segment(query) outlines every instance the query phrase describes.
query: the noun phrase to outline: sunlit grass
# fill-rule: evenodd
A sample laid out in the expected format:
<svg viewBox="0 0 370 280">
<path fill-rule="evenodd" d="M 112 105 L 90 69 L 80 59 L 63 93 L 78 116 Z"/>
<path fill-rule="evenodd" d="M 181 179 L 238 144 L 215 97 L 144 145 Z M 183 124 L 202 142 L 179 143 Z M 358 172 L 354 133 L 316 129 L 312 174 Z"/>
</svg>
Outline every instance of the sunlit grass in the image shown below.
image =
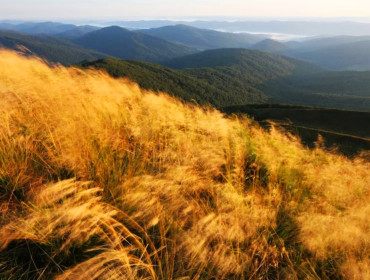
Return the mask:
<svg viewBox="0 0 370 280">
<path fill-rule="evenodd" d="M 13 52 L 0 51 L 0 241 L 0 279 L 180 279 L 341 279 L 365 279 L 369 277 L 370 237 L 370 163 L 360 158 L 352 160 L 317 149 L 311 151 L 303 147 L 298 140 L 275 129 L 268 133 L 252 124 L 248 119 L 227 118 L 214 109 L 187 105 L 167 95 L 144 91 L 130 81 L 112 79 L 106 73 L 56 66 L 50 67 L 38 59 L 22 57 Z"/>
</svg>

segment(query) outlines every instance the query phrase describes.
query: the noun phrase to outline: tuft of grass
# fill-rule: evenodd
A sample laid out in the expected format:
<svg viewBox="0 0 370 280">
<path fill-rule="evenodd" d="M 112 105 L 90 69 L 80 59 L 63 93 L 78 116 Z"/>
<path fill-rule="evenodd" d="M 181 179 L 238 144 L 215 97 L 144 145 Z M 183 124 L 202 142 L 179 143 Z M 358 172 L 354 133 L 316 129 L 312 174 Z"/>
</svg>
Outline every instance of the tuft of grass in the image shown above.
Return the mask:
<svg viewBox="0 0 370 280">
<path fill-rule="evenodd" d="M 3 49 L 0 53 L 0 240 L 0 278 L 7 279 L 340 279 L 365 279 L 369 277 L 370 240 L 369 233 L 370 163 L 363 158 L 349 159 L 317 148 L 311 151 L 303 147 L 298 138 L 273 128 L 268 133 L 246 118 L 226 117 L 215 109 L 185 104 L 165 94 L 142 90 L 136 84 L 124 79 L 113 79 L 103 72 L 48 65 L 39 59 L 31 57 L 26 58 Z"/>
</svg>

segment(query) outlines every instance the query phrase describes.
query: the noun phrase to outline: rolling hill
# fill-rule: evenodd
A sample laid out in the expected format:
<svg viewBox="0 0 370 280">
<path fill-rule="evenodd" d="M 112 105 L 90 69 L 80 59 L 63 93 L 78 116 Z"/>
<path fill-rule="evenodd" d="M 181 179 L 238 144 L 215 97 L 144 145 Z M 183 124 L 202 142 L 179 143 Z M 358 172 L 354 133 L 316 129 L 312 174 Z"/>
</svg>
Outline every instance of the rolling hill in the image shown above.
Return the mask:
<svg viewBox="0 0 370 280">
<path fill-rule="evenodd" d="M 262 93 L 269 97 L 269 102 L 276 103 L 282 103 L 337 108 L 359 110 L 370 110 L 370 90 L 368 86 L 369 72 L 364 74 L 353 72 L 346 72 L 337 74 L 310 63 L 274 54 L 257 51 L 238 49 L 221 49 L 217 50 L 211 50 L 171 60 L 163 64 L 174 69 L 181 69 L 186 73 L 199 79 L 207 81 L 221 90 L 235 94 L 248 94 L 252 95 Z M 336 82 L 335 75 L 341 76 L 341 82 Z M 357 85 L 352 88 L 350 83 L 356 80 Z M 339 89 L 341 84 L 348 84 L 343 89 Z"/>
<path fill-rule="evenodd" d="M 139 32 L 161 38 L 171 42 L 178 43 L 196 48 L 202 50 L 222 48 L 246 48 L 262 40 L 264 37 L 248 34 L 239 34 L 215 31 L 213 30 L 201 29 L 181 24 L 180 25 L 168 26 L 157 28 L 138 30 Z"/>
<path fill-rule="evenodd" d="M 135 81 L 145 88 L 157 91 L 165 91 L 186 101 L 194 100 L 200 104 L 211 104 L 217 107 L 236 105 L 241 105 L 249 103 L 280 103 L 370 111 L 370 85 L 369 80 L 370 72 L 339 72 L 327 71 L 314 65 L 297 60 L 273 54 L 256 51 L 237 49 L 225 49 L 208 51 L 181 58 L 174 59 L 167 62 L 168 67 L 137 61 L 124 61 L 110 58 L 101 60 L 82 63 L 82 67 L 93 67 L 105 70 L 115 77 L 127 77 Z"/>
<path fill-rule="evenodd" d="M 240 49 L 221 49 L 219 50 L 212 50 L 180 58 L 177 58 L 164 63 L 168 67 L 172 67 L 173 69 L 168 68 L 146 63 L 127 61 L 126 62 L 108 59 L 82 64 L 85 66 L 98 66 L 99 69 L 103 68 L 115 76 L 124 77 L 129 77 L 144 87 L 154 90 L 160 89 L 166 91 L 166 84 L 170 83 L 181 89 L 187 93 L 187 101 L 193 99 L 202 104 L 207 103 L 220 107 L 231 105 L 250 103 L 265 103 L 269 101 L 269 95 L 258 87 L 263 83 L 289 75 L 294 72 L 305 73 L 315 73 L 323 70 L 313 65 L 272 54 L 256 51 Z M 197 90 L 191 91 L 189 82 L 198 84 L 201 92 L 200 96 Z M 177 89 L 173 88 L 167 92 L 173 95 L 179 96 Z M 188 67 L 192 69 L 182 69 Z M 191 76 L 192 80 L 188 80 Z"/>
<path fill-rule="evenodd" d="M 237 100 L 233 100 L 231 96 L 205 81 L 202 81 L 182 72 L 147 62 L 122 60 L 111 58 L 106 58 L 99 60 L 81 63 L 77 66 L 84 68 L 94 68 L 107 71 L 110 75 L 117 78 L 121 77 L 125 77 L 139 84 L 142 88 L 158 92 L 165 92 L 189 102 L 193 102 L 194 101 L 199 104 L 212 104 L 216 106 L 222 106 L 222 104 L 232 104 L 241 102 L 241 97 L 239 96 Z M 251 100 L 244 98 L 248 103 Z M 261 101 L 263 101 L 264 97 L 261 97 Z"/>
<path fill-rule="evenodd" d="M 66 65 L 75 64 L 83 60 L 92 60 L 108 56 L 93 50 L 86 49 L 67 40 L 62 39 L 50 36 L 32 35 L 28 35 L 11 32 L 0 31 L 0 47 L 25 51 L 25 53 L 39 56 L 51 62 L 58 62 Z"/>
<path fill-rule="evenodd" d="M 189 47 L 168 42 L 168 41 L 138 32 L 133 32 L 117 26 L 111 26 L 95 31 L 89 33 L 73 41 L 77 44 L 86 48 L 92 49 L 122 59 L 133 59 L 154 62 L 158 62 L 196 52 L 196 50 Z"/>
</svg>

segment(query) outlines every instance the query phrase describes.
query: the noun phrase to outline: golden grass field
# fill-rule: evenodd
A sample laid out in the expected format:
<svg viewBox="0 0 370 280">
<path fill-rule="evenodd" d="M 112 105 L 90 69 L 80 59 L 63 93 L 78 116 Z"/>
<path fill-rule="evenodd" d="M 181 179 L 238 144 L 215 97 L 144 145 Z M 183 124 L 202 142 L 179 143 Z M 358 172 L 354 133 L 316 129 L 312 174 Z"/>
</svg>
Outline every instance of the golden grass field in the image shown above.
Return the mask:
<svg viewBox="0 0 370 280">
<path fill-rule="evenodd" d="M 267 132 L 253 124 L 251 120 L 234 117 L 227 118 L 215 109 L 185 104 L 165 94 L 145 91 L 128 80 L 112 78 L 102 72 L 48 65 L 38 58 L 26 58 L 14 52 L 0 50 L 0 279 L 280 279 L 370 279 L 370 163 L 363 157 L 352 159 L 330 153 L 319 148 L 312 150 L 303 147 L 297 139 L 274 128 Z"/>
</svg>

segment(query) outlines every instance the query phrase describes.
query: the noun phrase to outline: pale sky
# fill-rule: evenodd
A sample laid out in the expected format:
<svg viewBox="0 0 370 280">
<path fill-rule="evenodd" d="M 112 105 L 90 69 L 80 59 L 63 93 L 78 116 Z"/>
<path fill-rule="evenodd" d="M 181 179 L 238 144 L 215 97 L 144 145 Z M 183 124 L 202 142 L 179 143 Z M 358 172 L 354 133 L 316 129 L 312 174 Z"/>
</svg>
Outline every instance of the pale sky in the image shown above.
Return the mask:
<svg viewBox="0 0 370 280">
<path fill-rule="evenodd" d="M 0 0 L 0 20 L 9 19 L 125 19 L 159 17 L 171 17 L 212 16 L 257 17 L 370 17 L 370 0 Z"/>
</svg>

